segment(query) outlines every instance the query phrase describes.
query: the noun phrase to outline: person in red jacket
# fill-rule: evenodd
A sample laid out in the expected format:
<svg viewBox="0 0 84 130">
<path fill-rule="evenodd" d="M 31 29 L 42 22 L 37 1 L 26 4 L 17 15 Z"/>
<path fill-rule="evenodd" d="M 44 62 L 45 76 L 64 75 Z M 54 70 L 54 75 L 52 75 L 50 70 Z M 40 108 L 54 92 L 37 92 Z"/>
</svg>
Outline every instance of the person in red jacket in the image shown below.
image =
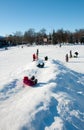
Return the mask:
<svg viewBox="0 0 84 130">
<path fill-rule="evenodd" d="M 23 79 L 23 85 L 26 86 L 24 85 L 31 86 L 35 86 L 33 85 L 37 84 L 37 78 L 36 80 L 34 76 L 33 76 L 29 79 L 26 75 Z"/>
<path fill-rule="evenodd" d="M 36 59 L 36 56 L 34 52 L 33 57 L 33 61 L 37 60 Z"/>
</svg>

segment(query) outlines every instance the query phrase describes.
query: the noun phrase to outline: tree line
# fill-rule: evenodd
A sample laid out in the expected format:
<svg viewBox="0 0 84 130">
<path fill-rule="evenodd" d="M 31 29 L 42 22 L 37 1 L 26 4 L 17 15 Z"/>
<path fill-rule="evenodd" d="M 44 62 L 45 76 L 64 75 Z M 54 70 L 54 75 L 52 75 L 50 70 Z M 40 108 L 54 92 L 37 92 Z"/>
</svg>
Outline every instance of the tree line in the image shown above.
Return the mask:
<svg viewBox="0 0 84 130">
<path fill-rule="evenodd" d="M 70 43 L 74 44 L 77 43 L 84 44 L 84 29 L 81 29 L 77 30 L 76 28 L 75 32 L 71 32 L 67 30 L 61 29 L 56 30 L 58 31 L 53 30 L 52 33 L 47 34 L 46 31 L 47 30 L 43 28 L 38 32 L 34 32 L 36 31 L 32 28 L 28 29 L 30 30 L 24 32 L 24 33 L 23 35 L 21 31 L 17 31 L 14 33 L 4 37 L 3 40 L 0 40 L 0 44 L 1 42 L 0 47 L 5 46 L 10 46 L 23 45 L 25 44 L 30 45 L 37 44 L 35 45 L 51 44 L 58 44 L 63 43 L 67 44 L 65 43 Z"/>
</svg>

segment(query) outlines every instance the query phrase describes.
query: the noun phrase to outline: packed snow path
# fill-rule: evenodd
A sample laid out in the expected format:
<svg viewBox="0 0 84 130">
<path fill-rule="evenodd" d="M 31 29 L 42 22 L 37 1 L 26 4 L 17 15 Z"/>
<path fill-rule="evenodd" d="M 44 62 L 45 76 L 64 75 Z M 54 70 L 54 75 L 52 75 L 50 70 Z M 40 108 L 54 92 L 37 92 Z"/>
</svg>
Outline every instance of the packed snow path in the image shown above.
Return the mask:
<svg viewBox="0 0 84 130">
<path fill-rule="evenodd" d="M 40 68 L 36 67 L 36 63 L 34 62 L 30 63 L 27 68 L 26 68 L 19 73 L 18 74 L 17 78 L 12 81 L 4 86 L 5 87 L 0 90 L 0 130 L 83 130 L 84 128 L 84 106 L 83 102 L 84 96 L 84 74 L 78 73 L 74 71 L 70 70 L 70 69 L 63 65 L 63 63 L 57 60 L 50 60 L 45 62 L 45 66 L 44 68 Z M 24 88 L 22 84 L 22 78 L 25 74 L 26 75 L 30 76 L 35 75 L 38 80 L 38 84 L 34 87 L 26 87 Z"/>
</svg>

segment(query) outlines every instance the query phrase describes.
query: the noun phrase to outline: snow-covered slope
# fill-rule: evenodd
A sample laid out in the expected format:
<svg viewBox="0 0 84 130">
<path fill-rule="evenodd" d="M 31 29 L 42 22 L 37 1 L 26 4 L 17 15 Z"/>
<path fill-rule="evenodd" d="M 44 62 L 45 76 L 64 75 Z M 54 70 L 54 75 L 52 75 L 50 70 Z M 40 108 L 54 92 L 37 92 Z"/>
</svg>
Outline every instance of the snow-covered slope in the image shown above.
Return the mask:
<svg viewBox="0 0 84 130">
<path fill-rule="evenodd" d="M 84 46 L 78 45 L 75 46 L 62 46 L 60 49 L 59 46 L 42 46 L 28 47 L 20 48 L 22 47 L 9 48 L 9 50 L 1 50 L 0 53 L 0 74 L 1 72 L 0 79 L 0 130 L 83 130 L 84 128 L 84 106 L 83 102 L 84 96 L 84 67 L 83 69 L 84 63 Z M 37 62 L 32 62 L 32 54 L 35 53 L 37 48 L 39 48 L 39 58 L 44 60 L 45 55 L 49 57 L 48 61 L 44 61 L 45 64 L 44 68 L 39 68 L 36 66 Z M 25 75 L 31 77 L 33 74 L 38 80 L 38 84 L 33 87 L 23 87 L 23 85 L 22 80 Z M 71 49 L 74 54 L 75 50 L 79 52 L 79 57 L 70 59 L 68 63 L 65 62 L 65 56 L 67 52 L 68 54 Z"/>
</svg>

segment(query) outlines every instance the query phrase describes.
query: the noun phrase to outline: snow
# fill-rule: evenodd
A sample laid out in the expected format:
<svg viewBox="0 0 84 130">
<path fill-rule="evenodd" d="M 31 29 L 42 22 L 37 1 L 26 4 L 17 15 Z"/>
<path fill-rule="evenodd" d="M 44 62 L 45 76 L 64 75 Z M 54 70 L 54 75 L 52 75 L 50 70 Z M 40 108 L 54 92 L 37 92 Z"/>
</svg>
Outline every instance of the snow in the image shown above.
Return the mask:
<svg viewBox="0 0 84 130">
<path fill-rule="evenodd" d="M 20 46 L 16 47 L 8 48 L 8 50 L 0 49 L 0 130 L 84 130 L 84 75 L 84 46 L 82 45 L 62 45 L 64 46 L 60 47 L 57 45 L 48 45 L 50 46 L 44 45 L 46 46 L 29 46 L 31 47 L 24 46 L 22 49 Z M 23 87 L 23 85 L 22 81 L 24 76 L 27 76 L 31 77 L 32 75 L 36 75 L 35 76 L 38 80 L 38 84 L 32 87 Z M 39 59 L 45 62 L 44 68 L 38 68 L 37 65 L 37 61 L 33 61 L 32 59 L 32 55 L 34 52 L 35 54 L 37 49 L 39 49 Z M 74 57 L 74 52 L 78 51 L 79 53 L 78 58 L 69 58 L 68 64 L 65 60 L 65 56 L 67 52 L 69 54 L 70 50 L 72 50 L 72 53 Z M 43 57 L 48 56 L 48 61 L 45 61 Z"/>
</svg>

